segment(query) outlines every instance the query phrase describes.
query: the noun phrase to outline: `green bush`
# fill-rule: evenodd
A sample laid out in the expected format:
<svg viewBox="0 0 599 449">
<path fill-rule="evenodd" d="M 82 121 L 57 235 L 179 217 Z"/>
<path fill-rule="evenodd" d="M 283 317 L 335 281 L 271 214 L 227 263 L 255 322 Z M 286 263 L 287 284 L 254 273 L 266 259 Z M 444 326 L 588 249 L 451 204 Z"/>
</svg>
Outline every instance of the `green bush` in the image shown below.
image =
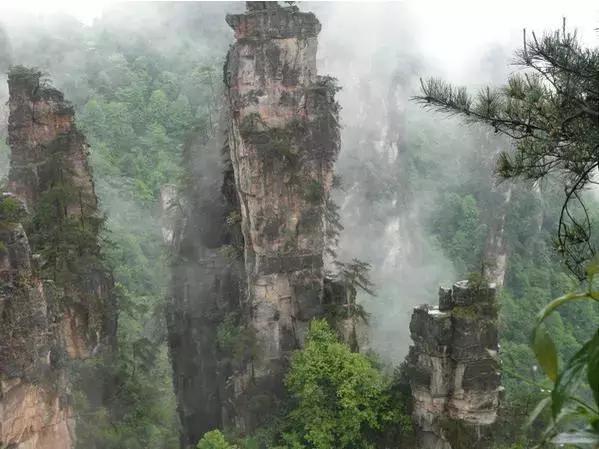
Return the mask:
<svg viewBox="0 0 599 449">
<path fill-rule="evenodd" d="M 237 446 L 229 444 L 226 440 L 223 434 L 218 430 L 212 430 L 214 431 L 207 432 L 197 444 L 197 449 L 237 449 Z"/>
<path fill-rule="evenodd" d="M 19 221 L 23 218 L 25 214 L 25 210 L 22 204 L 15 198 L 11 196 L 2 194 L 0 192 L 0 222 L 10 223 L 14 223 Z"/>
<path fill-rule="evenodd" d="M 391 406 L 387 382 L 369 359 L 362 354 L 352 352 L 348 346 L 339 342 L 334 332 L 324 320 L 315 320 L 311 324 L 304 349 L 294 354 L 286 382 L 291 402 L 291 410 L 284 425 L 283 438 L 286 447 L 296 449 L 304 448 L 317 449 L 372 448 L 377 435 L 381 434 L 387 426 L 398 421 L 399 410 Z"/>
</svg>

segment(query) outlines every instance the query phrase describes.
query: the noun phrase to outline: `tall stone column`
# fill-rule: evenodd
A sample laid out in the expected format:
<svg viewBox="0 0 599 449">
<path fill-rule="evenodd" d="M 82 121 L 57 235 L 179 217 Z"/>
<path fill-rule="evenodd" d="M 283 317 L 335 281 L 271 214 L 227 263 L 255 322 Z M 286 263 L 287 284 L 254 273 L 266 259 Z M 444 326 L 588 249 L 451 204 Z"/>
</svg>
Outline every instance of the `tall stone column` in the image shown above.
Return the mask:
<svg viewBox="0 0 599 449">
<path fill-rule="evenodd" d="M 492 188 L 500 203 L 493 210 L 494 216 L 489 218 L 490 224 L 487 236 L 484 257 L 484 276 L 485 280 L 496 285 L 497 288 L 502 288 L 504 284 L 507 270 L 508 252 L 508 248 L 506 231 L 507 217 L 510 205 L 512 190 L 511 185 L 503 186 Z"/>
<path fill-rule="evenodd" d="M 0 447 L 9 447 L 17 449 L 32 449 L 71 448 L 74 444 L 72 432 L 73 428 L 72 410 L 64 394 L 65 379 L 63 370 L 57 366 L 60 357 L 55 348 L 59 340 L 54 323 L 53 289 L 51 284 L 43 282 L 36 273 L 35 264 L 27 236 L 20 221 L 25 215 L 24 205 L 14 196 L 7 193 L 0 195 Z"/>
<path fill-rule="evenodd" d="M 244 370 L 235 376 L 235 393 L 243 411 L 235 422 L 239 428 L 251 428 L 282 394 L 282 380 L 291 351 L 302 346 L 309 320 L 322 314 L 322 303 L 327 222 L 326 209 L 333 180 L 333 165 L 339 150 L 338 107 L 334 98 L 336 88 L 332 79 L 318 76 L 316 64 L 317 38 L 321 25 L 313 14 L 301 12 L 295 6 L 283 7 L 274 2 L 247 2 L 247 12 L 226 17 L 227 23 L 234 29 L 236 41 L 229 52 L 225 69 L 225 81 L 230 109 L 229 146 L 241 211 L 245 267 L 247 278 L 247 319 L 254 336 L 254 351 Z"/>
<path fill-rule="evenodd" d="M 11 149 L 11 160 L 8 189 L 26 203 L 29 209 L 34 208 L 43 194 L 62 176 L 69 179 L 80 191 L 85 200 L 86 211 L 96 214 L 97 202 L 93 182 L 87 160 L 87 146 L 84 136 L 76 128 L 74 122 L 74 111 L 70 103 L 66 102 L 62 93 L 48 85 L 40 72 L 24 67 L 14 67 L 9 74 L 9 105 L 10 113 L 8 127 L 9 135 L 8 139 Z M 75 199 L 69 207 L 69 214 L 81 214 L 80 202 Z"/>
<path fill-rule="evenodd" d="M 413 400 L 413 416 L 421 449 L 459 449 L 492 447 L 492 425 L 496 422 L 502 388 L 500 384 L 500 367 L 498 359 L 497 308 L 494 287 L 468 285 L 466 281 L 457 282 L 451 289 L 440 289 L 439 307 L 426 305 L 415 308 L 410 325 L 410 330 L 414 344 L 410 349 L 407 360 L 408 372 Z"/>
<path fill-rule="evenodd" d="M 113 276 L 101 261 L 99 237 L 102 220 L 87 157 L 88 148 L 84 137 L 75 126 L 74 111 L 61 92 L 51 87 L 38 70 L 18 66 L 10 69 L 8 78 L 10 111 L 8 128 L 11 151 L 8 190 L 0 199 L 0 335 L 0 446 L 28 449 L 70 448 L 74 446 L 73 417 L 69 391 L 70 381 L 65 360 L 84 359 L 103 352 L 103 348 L 112 348 L 115 342 L 117 315 L 113 292 Z M 90 403 L 101 402 L 104 391 L 99 378 L 88 386 Z"/>
<path fill-rule="evenodd" d="M 104 342 L 112 346 L 116 331 L 116 310 L 112 294 L 113 282 L 111 273 L 103 265 L 100 258 L 99 233 L 103 218 L 99 210 L 91 170 L 88 163 L 88 147 L 84 135 L 76 128 L 73 108 L 60 91 L 52 87 L 39 70 L 18 66 L 10 69 L 8 80 L 9 90 L 9 107 L 8 142 L 11 148 L 8 190 L 23 202 L 33 218 L 29 236 L 34 253 L 42 253 L 40 269 L 43 277 L 52 279 L 70 300 L 63 314 L 70 319 L 64 330 L 69 355 L 77 358 L 86 357 Z M 55 247 L 50 255 L 44 253 L 44 248 Z M 50 238 L 57 238 L 57 242 L 50 242 Z"/>
</svg>

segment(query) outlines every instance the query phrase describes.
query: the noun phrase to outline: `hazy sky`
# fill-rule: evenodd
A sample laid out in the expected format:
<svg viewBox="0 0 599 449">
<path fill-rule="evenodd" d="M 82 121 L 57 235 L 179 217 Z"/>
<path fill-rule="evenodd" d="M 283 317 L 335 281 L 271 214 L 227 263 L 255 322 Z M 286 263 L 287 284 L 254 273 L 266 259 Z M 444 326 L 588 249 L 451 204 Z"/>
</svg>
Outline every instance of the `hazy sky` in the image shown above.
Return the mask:
<svg viewBox="0 0 599 449">
<path fill-rule="evenodd" d="M 28 0 L 14 1 L 0 0 L 0 12 L 5 13 L 9 11 L 27 12 L 36 15 L 41 15 L 57 13 L 66 13 L 73 16 L 86 24 L 91 24 L 94 18 L 100 16 L 105 6 L 116 2 L 106 0 Z"/>
<path fill-rule="evenodd" d="M 431 32 L 420 33 L 419 45 L 425 54 L 433 54 L 448 64 L 450 59 L 454 66 L 471 63 L 470 56 L 480 54 L 484 47 L 494 44 L 509 48 L 520 47 L 522 42 L 522 29 L 535 30 L 540 33 L 548 29 L 554 29 L 561 26 L 562 17 L 566 17 L 569 26 L 577 28 L 583 41 L 588 45 L 595 46 L 599 43 L 599 35 L 595 30 L 599 25 L 599 1 L 593 0 L 481 0 L 477 1 L 457 0 L 442 1 L 436 0 L 407 1 L 416 20 L 413 28 Z"/>
<path fill-rule="evenodd" d="M 526 26 L 547 23 L 557 16 L 566 15 L 572 19 L 587 22 L 590 26 L 587 32 L 599 26 L 599 2 L 591 0 L 402 0 L 402 3 L 409 4 L 432 28 L 432 34 L 449 32 L 462 40 L 473 38 L 481 32 L 501 38 L 501 33 L 496 35 L 501 25 L 508 22 L 517 29 Z M 0 1 L 0 10 L 13 9 L 39 14 L 47 13 L 66 12 L 83 21 L 89 23 L 100 14 L 105 6 L 117 2 L 109 0 L 33 0 L 7 1 Z M 368 1 L 354 3 L 385 3 Z"/>
<path fill-rule="evenodd" d="M 599 0 L 402 0 L 411 12 L 410 26 L 416 31 L 419 50 L 430 58 L 436 59 L 439 67 L 446 67 L 446 74 L 456 81 L 462 74 L 474 72 L 468 68 L 477 62 L 476 58 L 490 45 L 512 48 L 521 46 L 522 28 L 533 29 L 539 31 L 559 26 L 562 17 L 566 17 L 570 25 L 578 28 L 585 44 L 596 46 L 599 42 L 599 33 L 594 29 L 599 28 Z M 66 13 L 90 25 L 94 18 L 101 15 L 104 8 L 114 2 L 110 0 L 26 0 L 14 1 L 0 0 L 0 15 L 6 17 L 9 9 L 36 15 L 43 15 L 55 13 Z M 389 8 L 385 2 L 353 2 L 338 5 L 349 10 L 345 17 L 352 17 L 364 24 L 378 24 L 377 15 L 386 26 L 393 26 L 393 17 L 389 17 L 397 8 Z M 381 36 L 381 32 L 369 33 L 367 27 L 364 31 L 364 40 L 376 35 Z"/>
</svg>

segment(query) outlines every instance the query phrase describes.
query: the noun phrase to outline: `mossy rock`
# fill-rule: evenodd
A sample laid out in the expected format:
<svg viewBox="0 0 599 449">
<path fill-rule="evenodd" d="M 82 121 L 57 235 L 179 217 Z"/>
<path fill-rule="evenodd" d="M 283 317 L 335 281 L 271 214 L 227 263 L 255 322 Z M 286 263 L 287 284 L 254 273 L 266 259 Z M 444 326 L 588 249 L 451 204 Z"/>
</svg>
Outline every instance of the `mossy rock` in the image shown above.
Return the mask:
<svg viewBox="0 0 599 449">
<path fill-rule="evenodd" d="M 26 215 L 26 210 L 24 205 L 19 199 L 12 195 L 8 193 L 0 194 L 0 223 L 6 224 L 17 223 L 21 221 Z"/>
</svg>

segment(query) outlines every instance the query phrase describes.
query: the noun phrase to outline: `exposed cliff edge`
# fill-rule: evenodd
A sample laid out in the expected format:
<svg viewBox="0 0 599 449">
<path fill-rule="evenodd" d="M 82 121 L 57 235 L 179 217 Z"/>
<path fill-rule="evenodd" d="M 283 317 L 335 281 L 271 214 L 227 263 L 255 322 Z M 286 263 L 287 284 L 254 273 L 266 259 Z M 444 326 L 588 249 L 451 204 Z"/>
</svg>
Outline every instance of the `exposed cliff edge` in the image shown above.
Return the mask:
<svg viewBox="0 0 599 449">
<path fill-rule="evenodd" d="M 494 287 L 468 285 L 466 281 L 455 283 L 452 289 L 440 289 L 439 307 L 425 305 L 415 309 L 411 320 L 410 329 L 414 344 L 410 349 L 407 361 L 408 373 L 413 399 L 413 417 L 422 449 L 460 449 L 473 447 L 480 448 L 491 447 L 490 434 L 497 417 L 502 388 L 500 384 L 500 367 L 498 357 L 497 308 Z"/>
<path fill-rule="evenodd" d="M 9 143 L 12 151 L 7 192 L 0 200 L 0 307 L 1 311 L 0 376 L 2 391 L 0 398 L 0 444 L 22 449 L 71 448 L 74 444 L 72 411 L 69 401 L 69 379 L 66 367 L 69 360 L 87 358 L 114 344 L 116 336 L 116 309 L 112 292 L 113 282 L 110 271 L 105 268 L 100 257 L 99 234 L 103 219 L 99 212 L 92 177 L 87 161 L 87 146 L 84 136 L 76 129 L 73 109 L 60 92 L 49 86 L 38 70 L 14 66 L 9 72 Z"/>
<path fill-rule="evenodd" d="M 323 314 L 324 257 L 327 241 L 326 211 L 333 180 L 333 166 L 339 150 L 338 107 L 334 98 L 336 87 L 332 79 L 318 76 L 316 65 L 317 37 L 322 26 L 313 14 L 301 12 L 295 6 L 283 7 L 274 2 L 248 2 L 245 14 L 227 15 L 227 23 L 234 29 L 236 41 L 229 51 L 225 71 L 225 81 L 231 118 L 229 122 L 229 149 L 240 207 L 247 289 L 244 300 L 247 304 L 249 329 L 254 335 L 256 349 L 243 368 L 234 374 L 235 398 L 239 408 L 234 420 L 238 429 L 252 429 L 274 408 L 283 394 L 283 377 L 291 351 L 301 347 L 310 320 Z"/>
</svg>

